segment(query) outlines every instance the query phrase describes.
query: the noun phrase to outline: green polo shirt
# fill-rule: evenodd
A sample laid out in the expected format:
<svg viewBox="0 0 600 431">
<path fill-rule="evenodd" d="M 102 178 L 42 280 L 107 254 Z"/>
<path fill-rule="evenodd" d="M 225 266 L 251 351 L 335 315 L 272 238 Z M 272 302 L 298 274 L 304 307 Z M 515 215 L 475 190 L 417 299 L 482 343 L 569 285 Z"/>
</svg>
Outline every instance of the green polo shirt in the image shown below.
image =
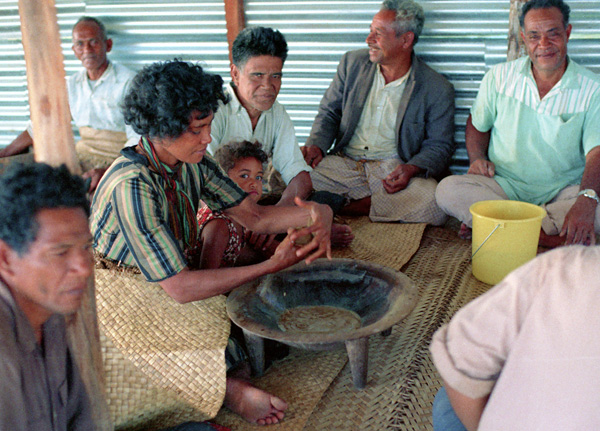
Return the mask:
<svg viewBox="0 0 600 431">
<path fill-rule="evenodd" d="M 496 165 L 495 179 L 510 198 L 541 205 L 553 199 L 566 186 L 580 183 L 585 165 L 585 156 L 593 148 L 600 145 L 600 77 L 569 59 L 567 68 L 561 80 L 540 100 L 537 86 L 532 74 L 530 58 L 524 57 L 514 61 L 494 66 L 485 76 L 471 111 L 473 125 L 478 130 L 484 132 L 491 130 L 488 158 Z"/>
<path fill-rule="evenodd" d="M 149 169 L 147 159 L 130 147 L 124 149 L 103 177 L 95 193 L 92 204 L 91 227 L 95 250 L 105 257 L 129 266 L 137 266 L 148 281 L 157 282 L 174 276 L 187 266 L 183 251 L 183 243 L 176 239 L 170 228 L 168 205 L 165 182 L 159 174 Z M 247 195 L 243 190 L 238 187 L 209 155 L 205 155 L 199 164 L 182 163 L 179 168 L 181 172 L 181 183 L 196 212 L 200 200 L 204 201 L 212 211 L 221 211 L 240 204 Z"/>
</svg>

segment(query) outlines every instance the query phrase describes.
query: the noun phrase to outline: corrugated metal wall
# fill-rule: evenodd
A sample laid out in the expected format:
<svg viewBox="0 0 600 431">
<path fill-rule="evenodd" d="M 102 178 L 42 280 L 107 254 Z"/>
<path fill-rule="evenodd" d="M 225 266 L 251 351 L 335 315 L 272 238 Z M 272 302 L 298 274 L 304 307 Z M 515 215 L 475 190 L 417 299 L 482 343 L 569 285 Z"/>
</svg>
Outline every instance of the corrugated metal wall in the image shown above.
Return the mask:
<svg viewBox="0 0 600 431">
<path fill-rule="evenodd" d="M 212 71 L 229 80 L 229 72 L 223 0 L 162 1 L 100 0 L 74 1 L 56 0 L 67 74 L 73 73 L 80 65 L 70 49 L 70 29 L 78 17 L 84 14 L 102 17 L 115 43 L 111 58 L 137 70 L 144 64 L 177 56 L 187 60 L 202 61 Z M 334 0 L 246 0 L 246 25 L 263 25 L 277 28 L 284 33 L 290 46 L 290 53 L 284 68 L 284 79 L 280 99 L 292 117 L 300 144 L 306 140 L 321 97 L 333 77 L 339 59 L 346 50 L 362 48 L 372 18 L 382 1 Z M 464 149 L 464 127 L 468 113 L 482 77 L 489 66 L 505 60 L 510 0 L 420 0 L 426 12 L 426 25 L 416 50 L 430 65 L 450 79 L 456 90 L 456 140 L 459 144 L 453 165 L 454 172 L 463 172 L 466 167 L 466 153 Z M 25 69 L 21 44 L 17 0 L 0 0 L 0 145 L 6 145 L 24 128 L 28 115 Z M 573 31 L 568 49 L 572 58 L 599 73 L 600 66 L 600 1 L 571 0 Z"/>
<path fill-rule="evenodd" d="M 70 75 L 81 68 L 81 64 L 74 55 L 71 48 L 71 31 L 74 24 L 81 15 L 89 15 L 101 18 L 114 42 L 110 58 L 136 70 L 151 62 L 179 57 L 187 60 L 203 62 L 213 73 L 229 76 L 229 58 L 226 34 L 224 4 L 222 0 L 155 1 L 149 0 L 93 0 L 79 1 L 55 0 L 65 61 L 66 74 Z M 6 145 L 25 128 L 29 117 L 25 64 L 23 56 L 17 0 L 0 0 L 0 146 Z"/>
<path fill-rule="evenodd" d="M 272 0 L 246 0 L 247 24 L 270 26 L 280 29 L 285 35 L 290 46 L 290 54 L 284 68 L 284 80 L 279 100 L 286 106 L 295 123 L 298 139 L 302 144 L 308 136 L 321 97 L 334 75 L 340 57 L 345 51 L 366 47 L 365 40 L 373 16 L 379 9 L 382 1 L 325 1 L 303 0 L 290 1 Z M 469 111 L 484 73 L 492 65 L 506 60 L 506 56 L 510 0 L 504 0 L 421 0 L 427 17 L 424 30 L 415 50 L 435 69 L 446 76 L 456 88 L 456 131 L 455 138 L 459 145 L 452 166 L 453 172 L 465 172 L 468 165 L 464 141 L 464 128 Z M 569 45 L 569 53 L 577 61 L 600 73 L 600 1 L 571 1 L 573 31 Z"/>
</svg>

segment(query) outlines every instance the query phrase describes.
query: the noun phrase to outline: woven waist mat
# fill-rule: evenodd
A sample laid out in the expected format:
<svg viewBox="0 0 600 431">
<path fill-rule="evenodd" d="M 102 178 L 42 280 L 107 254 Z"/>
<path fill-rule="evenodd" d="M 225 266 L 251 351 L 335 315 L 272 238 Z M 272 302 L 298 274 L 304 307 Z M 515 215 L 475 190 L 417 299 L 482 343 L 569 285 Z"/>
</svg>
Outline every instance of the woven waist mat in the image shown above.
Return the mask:
<svg viewBox="0 0 600 431">
<path fill-rule="evenodd" d="M 145 281 L 142 276 L 118 270 L 97 269 L 95 274 L 98 316 L 106 375 L 107 396 L 112 419 L 118 428 L 136 429 L 138 425 L 146 430 L 157 429 L 190 420 L 205 420 L 215 416 L 224 400 L 226 381 L 226 368 L 224 353 L 228 341 L 230 324 L 225 309 L 225 296 L 219 296 L 186 304 L 179 304 L 165 293 L 158 284 Z"/>
</svg>

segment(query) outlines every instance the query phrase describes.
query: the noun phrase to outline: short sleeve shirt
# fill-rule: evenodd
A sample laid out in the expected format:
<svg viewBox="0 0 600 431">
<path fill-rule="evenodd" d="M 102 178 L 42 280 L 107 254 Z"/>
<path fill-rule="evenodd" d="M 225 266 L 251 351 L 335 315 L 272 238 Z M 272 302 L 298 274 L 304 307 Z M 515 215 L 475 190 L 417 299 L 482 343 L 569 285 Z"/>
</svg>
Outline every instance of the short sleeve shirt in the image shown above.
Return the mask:
<svg viewBox="0 0 600 431">
<path fill-rule="evenodd" d="M 95 81 L 90 81 L 85 68 L 68 77 L 67 83 L 70 111 L 74 122 L 77 127 L 88 127 L 99 130 L 105 130 L 119 132 L 126 132 L 128 141 L 137 143 L 139 137 L 130 126 L 125 124 L 121 108 L 121 104 L 128 89 L 131 79 L 135 76 L 134 72 L 122 65 L 111 61 L 101 77 Z M 31 122 L 28 126 L 28 132 L 33 136 Z"/>
<path fill-rule="evenodd" d="M 137 266 L 148 281 L 157 282 L 175 275 L 187 266 L 182 242 L 176 239 L 170 227 L 166 184 L 160 175 L 149 168 L 147 159 L 136 152 L 134 147 L 122 149 L 121 156 L 115 161 L 103 177 L 94 196 L 92 204 L 91 227 L 95 250 L 105 257 L 128 266 Z M 199 164 L 182 163 L 180 167 L 180 183 L 188 196 L 196 213 L 201 199 L 212 211 L 222 211 L 240 204 L 247 194 L 235 184 L 209 155 L 205 155 Z"/>
<path fill-rule="evenodd" d="M 520 200 L 536 204 L 544 204 L 551 200 L 566 186 L 580 183 L 585 165 L 585 155 L 600 142 L 600 77 L 569 59 L 567 68 L 561 80 L 540 100 L 537 86 L 532 74 L 530 58 L 525 57 L 514 61 L 494 66 L 485 76 L 471 111 L 473 125 L 478 130 L 484 132 L 491 130 L 490 144 L 488 150 L 489 159 L 496 165 L 496 180 L 511 200 Z"/>
<path fill-rule="evenodd" d="M 312 169 L 306 164 L 295 136 L 295 130 L 290 118 L 283 106 L 277 100 L 269 110 L 262 112 L 254 131 L 248 113 L 238 100 L 232 87 L 228 85 L 224 88 L 231 100 L 226 104 L 220 103 L 211 125 L 211 135 L 212 141 L 209 145 L 209 151 L 213 154 L 219 147 L 232 141 L 239 141 L 243 140 L 256 141 L 262 143 L 262 148 L 272 161 L 273 166 L 281 175 L 283 180 L 287 184 L 302 171 L 310 172 Z"/>
<path fill-rule="evenodd" d="M 600 247 L 573 246 L 562 247 L 542 255 L 508 275 L 502 282 L 458 311 L 448 324 L 439 329 L 433 336 L 431 350 L 433 361 L 443 379 L 450 387 L 471 398 L 479 398 L 492 393 L 484 410 L 478 430 L 600 430 L 600 386 L 598 380 L 600 365 L 600 340 L 597 335 L 600 324 Z"/>
</svg>

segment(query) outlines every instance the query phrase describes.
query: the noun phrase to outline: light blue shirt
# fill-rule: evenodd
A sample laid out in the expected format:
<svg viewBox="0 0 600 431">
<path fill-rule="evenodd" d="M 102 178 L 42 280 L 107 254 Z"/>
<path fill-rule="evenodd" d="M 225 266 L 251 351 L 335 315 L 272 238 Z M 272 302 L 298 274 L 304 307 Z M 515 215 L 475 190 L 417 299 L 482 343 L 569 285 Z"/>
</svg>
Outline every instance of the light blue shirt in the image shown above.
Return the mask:
<svg viewBox="0 0 600 431">
<path fill-rule="evenodd" d="M 529 56 L 495 66 L 485 75 L 471 111 L 473 127 L 482 132 L 491 131 L 488 158 L 496 165 L 495 179 L 510 199 L 542 204 L 551 200 L 566 186 L 580 183 L 584 171 L 586 154 L 600 143 L 600 77 L 569 59 L 567 68 L 561 80 L 540 100 L 537 86 L 531 71 L 531 62 Z"/>
</svg>

